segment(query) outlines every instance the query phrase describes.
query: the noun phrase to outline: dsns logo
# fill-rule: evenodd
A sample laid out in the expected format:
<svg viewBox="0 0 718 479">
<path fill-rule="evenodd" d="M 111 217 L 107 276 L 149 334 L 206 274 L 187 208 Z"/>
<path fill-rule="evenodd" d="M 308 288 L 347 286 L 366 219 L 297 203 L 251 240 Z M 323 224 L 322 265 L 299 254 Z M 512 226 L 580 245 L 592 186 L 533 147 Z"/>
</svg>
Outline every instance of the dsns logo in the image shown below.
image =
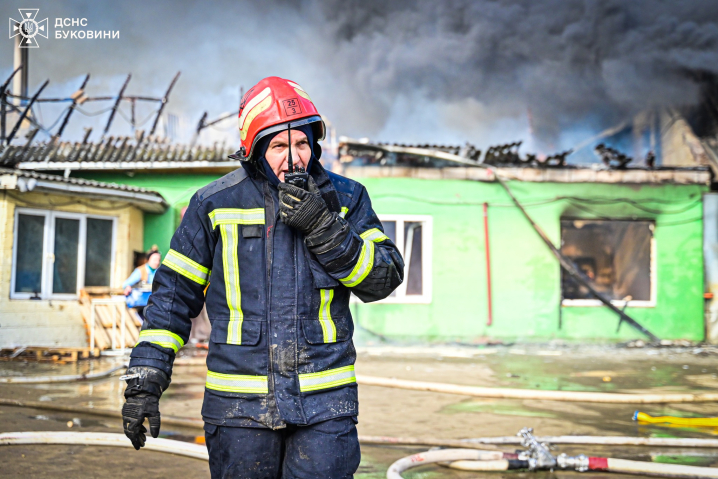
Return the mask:
<svg viewBox="0 0 718 479">
<path fill-rule="evenodd" d="M 36 36 L 38 35 L 48 39 L 48 18 L 41 21 L 35 21 L 40 9 L 34 8 L 18 8 L 21 15 L 21 22 L 10 18 L 9 25 L 9 38 L 13 38 L 21 34 L 20 48 L 40 48 Z"/>
</svg>

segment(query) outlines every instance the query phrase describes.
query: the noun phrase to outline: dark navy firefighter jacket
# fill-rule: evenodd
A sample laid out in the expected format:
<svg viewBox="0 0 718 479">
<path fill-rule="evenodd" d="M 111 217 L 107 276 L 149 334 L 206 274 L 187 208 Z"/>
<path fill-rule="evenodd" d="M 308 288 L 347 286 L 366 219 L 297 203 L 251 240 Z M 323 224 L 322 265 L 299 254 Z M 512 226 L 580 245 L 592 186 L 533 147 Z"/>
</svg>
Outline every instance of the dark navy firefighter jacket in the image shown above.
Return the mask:
<svg viewBox="0 0 718 479">
<path fill-rule="evenodd" d="M 192 198 L 181 223 L 171 241 L 171 248 L 156 274 L 139 341 L 131 355 L 130 366 L 151 366 L 170 375 L 176 352 L 187 342 L 191 327 L 190 319 L 199 315 L 204 303 L 212 326 L 207 364 L 208 370 L 202 414 L 206 423 L 227 426 L 282 428 L 285 424 L 312 424 L 329 419 L 358 414 L 357 390 L 354 369 L 356 354 L 351 338 L 354 329 L 349 307 L 350 292 L 366 302 L 386 298 L 403 280 L 403 261 L 395 245 L 385 234 L 362 184 L 326 171 L 315 161 L 311 174 L 328 206 L 348 223 L 351 231 L 339 245 L 316 256 L 308 251 L 302 235 L 279 221 L 278 191 L 250 164 L 200 189 Z"/>
</svg>

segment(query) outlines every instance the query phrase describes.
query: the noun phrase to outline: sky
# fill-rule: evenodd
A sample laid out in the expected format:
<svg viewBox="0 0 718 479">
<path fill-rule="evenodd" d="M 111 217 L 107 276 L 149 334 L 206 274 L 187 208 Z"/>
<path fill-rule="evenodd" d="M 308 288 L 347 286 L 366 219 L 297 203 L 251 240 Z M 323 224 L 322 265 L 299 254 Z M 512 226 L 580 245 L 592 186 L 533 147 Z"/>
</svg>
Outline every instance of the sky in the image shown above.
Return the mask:
<svg viewBox="0 0 718 479">
<path fill-rule="evenodd" d="M 179 118 L 181 140 L 185 140 L 206 110 L 210 119 L 238 110 L 239 94 L 266 76 L 281 76 L 301 84 L 339 135 L 400 143 L 463 144 L 468 141 L 483 149 L 493 144 L 524 140 L 524 151 L 550 154 L 570 147 L 649 108 L 692 105 L 700 99 L 700 87 L 695 72 L 718 73 L 718 1 L 604 0 L 403 1 L 397 0 L 205 1 L 161 0 L 9 1 L 0 6 L 3 17 L 20 18 L 17 8 L 39 8 L 38 21 L 49 17 L 50 39 L 39 38 L 41 48 L 30 50 L 30 92 L 34 92 L 45 79 L 51 80 L 43 96 L 69 97 L 89 72 L 88 95 L 116 95 L 129 72 L 133 76 L 125 93 L 160 97 L 177 71 L 182 72 L 165 111 Z M 78 139 L 86 126 L 93 126 L 93 139 L 98 139 L 108 115 L 108 103 L 85 103 L 83 111 L 97 116 L 75 115 L 67 132 L 67 138 Z M 119 39 L 55 39 L 55 30 L 120 31 Z M 231 143 L 237 141 L 236 120 L 230 118 L 202 136 L 205 142 L 222 138 Z M 13 41 L 7 38 L 0 45 L 0 74 L 4 79 L 13 69 Z M 129 104 L 124 104 L 109 134 L 129 134 Z M 47 127 L 58 117 L 65 105 L 44 104 L 37 113 Z M 55 28 L 55 18 L 87 18 L 87 27 Z M 149 129 L 155 104 L 138 106 L 137 117 Z"/>
</svg>

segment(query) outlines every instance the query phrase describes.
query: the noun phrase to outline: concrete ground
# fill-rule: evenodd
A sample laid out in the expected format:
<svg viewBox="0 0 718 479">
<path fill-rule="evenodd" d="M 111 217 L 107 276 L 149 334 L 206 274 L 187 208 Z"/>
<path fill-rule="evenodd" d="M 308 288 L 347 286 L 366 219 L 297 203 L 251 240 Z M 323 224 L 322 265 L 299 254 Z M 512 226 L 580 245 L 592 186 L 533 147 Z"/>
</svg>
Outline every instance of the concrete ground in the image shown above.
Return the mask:
<svg viewBox="0 0 718 479">
<path fill-rule="evenodd" d="M 488 347 L 439 346 L 433 347 L 382 346 L 358 348 L 357 374 L 468 385 L 551 390 L 621 392 L 663 392 L 714 391 L 718 385 L 718 353 L 705 348 L 628 349 L 609 346 L 540 345 Z M 698 416 L 718 416 L 715 404 L 622 405 L 488 399 L 360 385 L 359 435 L 445 438 L 450 439 L 513 435 L 524 426 L 533 427 L 538 435 L 614 435 L 652 437 L 716 437 L 717 428 L 686 428 L 639 424 L 631 420 L 635 408 L 653 415 Z M 0 451 L 1 477 L 137 477 L 138 472 L 147 477 L 210 477 L 204 461 L 151 452 L 82 446 L 1 446 Z M 124 386 L 116 376 L 95 382 L 0 386 L 0 398 L 76 406 L 87 411 L 94 409 L 120 411 Z M 0 432 L 21 431 L 89 431 L 122 433 L 120 420 L 101 417 L 84 412 L 72 413 L 0 405 Z M 205 372 L 201 357 L 183 357 L 175 368 L 172 385 L 161 400 L 162 414 L 199 419 Z M 718 450 L 677 450 L 653 448 L 602 448 L 598 447 L 557 447 L 555 453 L 563 452 L 709 466 L 718 463 Z M 62 374 L 104 370 L 120 360 L 104 359 L 65 365 L 12 362 L 0 363 L 0 376 Z M 365 446 L 357 479 L 384 479 L 387 468 L 394 460 L 427 448 Z M 466 473 L 426 465 L 404 475 L 408 478 L 528 477 L 532 473 Z M 202 430 L 163 426 L 163 437 L 202 443 Z M 578 473 L 538 473 L 538 478 L 574 476 Z M 581 474 L 585 477 L 607 477 L 607 474 Z M 188 349 L 184 355 L 202 354 Z"/>
</svg>

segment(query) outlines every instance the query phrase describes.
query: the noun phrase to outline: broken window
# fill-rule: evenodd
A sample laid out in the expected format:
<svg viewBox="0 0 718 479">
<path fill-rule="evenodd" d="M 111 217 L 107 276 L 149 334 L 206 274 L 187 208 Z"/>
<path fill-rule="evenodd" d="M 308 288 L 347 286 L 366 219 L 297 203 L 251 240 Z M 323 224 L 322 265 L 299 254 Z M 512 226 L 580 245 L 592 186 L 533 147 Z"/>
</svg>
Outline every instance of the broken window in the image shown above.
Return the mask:
<svg viewBox="0 0 718 479">
<path fill-rule="evenodd" d="M 384 301 L 388 302 L 409 303 L 427 303 L 431 301 L 431 216 L 403 215 L 379 215 L 385 233 L 397 247 L 405 262 L 404 277 L 403 283 Z"/>
<path fill-rule="evenodd" d="M 591 281 L 596 290 L 617 301 L 642 302 L 652 302 L 653 279 L 652 274 L 653 235 L 654 223 L 650 221 L 596 220 L 561 220 L 561 252 L 578 266 Z M 579 284 L 562 269 L 562 294 L 565 304 L 591 304 L 581 300 L 598 301 L 585 287 Z"/>
<path fill-rule="evenodd" d="M 115 218 L 90 216 L 81 214 L 21 208 L 17 208 L 15 218 L 14 256 L 12 276 L 11 299 L 74 299 L 80 289 L 86 286 L 110 286 L 114 247 Z"/>
</svg>

